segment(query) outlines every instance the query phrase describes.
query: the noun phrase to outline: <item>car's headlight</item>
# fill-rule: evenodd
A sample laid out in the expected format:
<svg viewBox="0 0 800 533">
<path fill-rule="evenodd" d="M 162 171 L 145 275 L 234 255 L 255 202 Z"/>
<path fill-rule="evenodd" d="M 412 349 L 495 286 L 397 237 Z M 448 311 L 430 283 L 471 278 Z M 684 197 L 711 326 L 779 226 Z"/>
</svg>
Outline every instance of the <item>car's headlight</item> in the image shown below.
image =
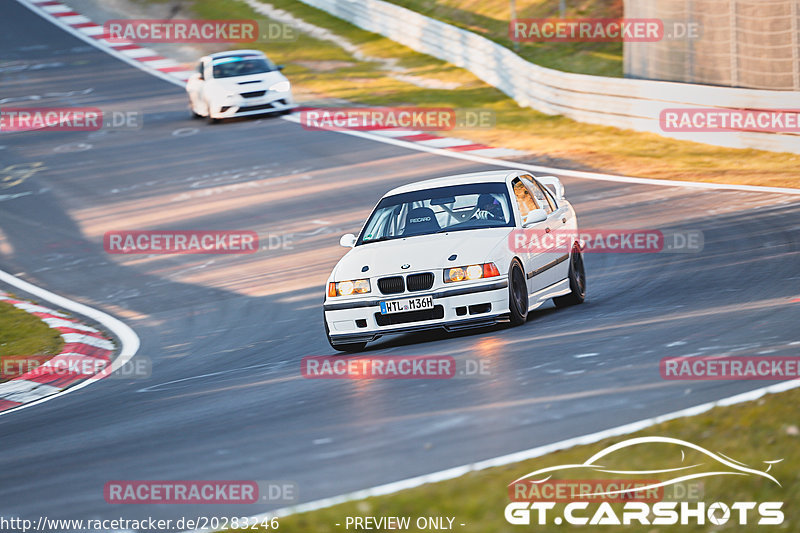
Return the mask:
<svg viewBox="0 0 800 533">
<path fill-rule="evenodd" d="M 472 265 L 455 267 L 444 269 L 444 281 L 447 283 L 493 277 L 501 275 L 494 263 L 486 263 L 484 264 L 476 264 Z"/>
<path fill-rule="evenodd" d="M 288 81 L 282 81 L 277 83 L 276 83 L 269 88 L 270 91 L 281 92 L 288 92 L 290 89 L 290 82 Z"/>
<path fill-rule="evenodd" d="M 330 282 L 328 286 L 328 297 L 345 296 L 355 294 L 362 294 L 370 292 L 370 284 L 368 279 L 359 279 L 357 280 L 350 280 L 338 282 Z"/>
</svg>

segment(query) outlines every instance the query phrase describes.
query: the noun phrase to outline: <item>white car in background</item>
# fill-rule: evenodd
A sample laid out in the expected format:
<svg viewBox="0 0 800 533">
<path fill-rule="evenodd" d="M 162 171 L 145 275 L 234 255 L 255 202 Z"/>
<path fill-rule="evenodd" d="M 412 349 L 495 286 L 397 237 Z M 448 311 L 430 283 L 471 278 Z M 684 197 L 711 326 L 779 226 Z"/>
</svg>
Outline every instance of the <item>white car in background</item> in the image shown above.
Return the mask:
<svg viewBox="0 0 800 533">
<path fill-rule="evenodd" d="M 324 315 L 326 333 L 332 347 L 341 351 L 360 351 L 370 342 L 384 335 L 442 327 L 450 331 L 505 322 L 517 325 L 524 323 L 529 312 L 552 298 L 558 307 L 584 302 L 586 284 L 581 244 L 577 237 L 577 222 L 574 210 L 564 197 L 564 190 L 559 180 L 553 176 L 534 178 L 529 172 L 504 170 L 460 175 L 417 182 L 393 189 L 380 200 L 358 236 L 347 234 L 340 239 L 340 245 L 351 248 L 334 268 L 327 282 Z M 532 249 L 515 250 L 510 240 L 513 233 L 524 229 L 528 232 L 574 234 L 559 252 L 550 252 Z"/>
<path fill-rule="evenodd" d="M 289 112 L 295 107 L 289 80 L 280 72 L 283 67 L 272 63 L 262 52 L 255 50 L 238 50 L 211 54 L 200 59 L 196 71 L 187 81 L 186 90 L 189 97 L 191 111 L 195 117 L 207 117 L 213 122 L 220 119 L 278 112 Z"/>
</svg>

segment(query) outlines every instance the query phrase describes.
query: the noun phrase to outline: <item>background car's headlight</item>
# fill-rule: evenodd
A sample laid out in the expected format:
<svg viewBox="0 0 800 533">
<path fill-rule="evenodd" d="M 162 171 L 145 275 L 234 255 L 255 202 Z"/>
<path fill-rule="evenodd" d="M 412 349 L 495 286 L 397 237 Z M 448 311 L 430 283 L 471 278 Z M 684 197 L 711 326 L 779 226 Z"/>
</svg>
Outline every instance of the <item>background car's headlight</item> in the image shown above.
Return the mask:
<svg viewBox="0 0 800 533">
<path fill-rule="evenodd" d="M 281 92 L 288 92 L 290 89 L 290 82 L 288 81 L 282 81 L 277 83 L 276 83 L 269 88 L 270 91 Z"/>
<path fill-rule="evenodd" d="M 494 263 L 486 263 L 472 265 L 455 267 L 444 269 L 444 281 L 446 283 L 500 276 L 499 271 Z"/>
<path fill-rule="evenodd" d="M 330 282 L 328 286 L 328 296 L 331 297 L 345 295 L 370 293 L 370 284 L 368 279 L 359 279 L 357 280 L 350 280 L 338 282 Z"/>
</svg>

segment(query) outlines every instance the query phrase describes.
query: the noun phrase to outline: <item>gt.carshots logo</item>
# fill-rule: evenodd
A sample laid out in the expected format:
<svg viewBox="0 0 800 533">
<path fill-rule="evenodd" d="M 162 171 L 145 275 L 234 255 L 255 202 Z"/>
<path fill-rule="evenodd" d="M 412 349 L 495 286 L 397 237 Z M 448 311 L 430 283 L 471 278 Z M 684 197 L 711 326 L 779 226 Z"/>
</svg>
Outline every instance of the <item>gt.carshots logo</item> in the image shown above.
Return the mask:
<svg viewBox="0 0 800 533">
<path fill-rule="evenodd" d="M 784 522 L 783 501 L 746 501 L 724 502 L 686 501 L 678 491 L 667 491 L 687 482 L 718 476 L 734 475 L 766 480 L 770 483 L 780 484 L 769 472 L 773 465 L 783 460 L 763 461 L 767 466 L 763 471 L 749 467 L 720 453 L 715 453 L 689 442 L 673 438 L 653 436 L 629 439 L 605 448 L 581 464 L 562 465 L 540 469 L 519 478 L 509 485 L 510 502 L 505 506 L 504 518 L 512 525 L 550 524 L 593 525 L 644 525 L 703 524 L 776 525 Z M 663 464 L 632 468 L 631 464 L 639 455 L 669 459 Z M 616 479 L 597 479 L 598 475 L 612 476 Z"/>
</svg>

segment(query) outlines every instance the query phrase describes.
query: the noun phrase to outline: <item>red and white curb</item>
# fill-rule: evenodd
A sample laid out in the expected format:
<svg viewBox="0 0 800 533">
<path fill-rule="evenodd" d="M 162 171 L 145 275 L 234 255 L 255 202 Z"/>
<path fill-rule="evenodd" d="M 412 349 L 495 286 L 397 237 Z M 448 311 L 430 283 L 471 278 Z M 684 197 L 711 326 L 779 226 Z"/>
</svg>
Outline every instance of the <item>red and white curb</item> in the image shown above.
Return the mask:
<svg viewBox="0 0 800 533">
<path fill-rule="evenodd" d="M 371 134 L 414 143 L 422 146 L 472 154 L 485 157 L 508 157 L 521 156 L 526 154 L 526 152 L 505 148 L 497 148 L 454 137 L 444 137 L 431 134 L 427 132 L 414 130 L 391 129 L 371 130 Z"/>
<path fill-rule="evenodd" d="M 98 330 L 82 323 L 61 312 L 23 300 L 15 299 L 0 290 L 0 300 L 38 317 L 50 327 L 59 331 L 64 343 L 62 351 L 33 370 L 0 384 L 0 412 L 8 410 L 56 394 L 69 387 L 94 376 L 96 372 L 84 373 L 88 369 L 103 369 L 111 366 L 111 358 L 116 346 Z"/>
<path fill-rule="evenodd" d="M 34 6 L 40 11 L 48 15 L 61 24 L 66 26 L 96 40 L 98 44 L 132 59 L 153 70 L 173 77 L 181 81 L 185 82 L 194 71 L 172 59 L 164 57 L 152 50 L 141 46 L 130 41 L 116 40 L 111 41 L 103 26 L 97 24 L 85 16 L 75 11 L 68 5 L 56 0 L 25 0 L 28 4 Z"/>
<path fill-rule="evenodd" d="M 66 4 L 57 0 L 23 0 L 58 23 L 95 40 L 97 45 L 105 49 L 122 55 L 157 73 L 161 76 L 166 75 L 178 80 L 183 84 L 195 71 L 187 68 L 172 59 L 164 57 L 152 50 L 129 41 L 109 40 L 104 27 L 95 23 Z M 465 139 L 439 136 L 423 131 L 400 129 L 370 130 L 375 135 L 416 144 L 421 146 L 488 157 L 513 157 L 525 155 L 527 152 L 512 149 L 492 147 Z"/>
</svg>

